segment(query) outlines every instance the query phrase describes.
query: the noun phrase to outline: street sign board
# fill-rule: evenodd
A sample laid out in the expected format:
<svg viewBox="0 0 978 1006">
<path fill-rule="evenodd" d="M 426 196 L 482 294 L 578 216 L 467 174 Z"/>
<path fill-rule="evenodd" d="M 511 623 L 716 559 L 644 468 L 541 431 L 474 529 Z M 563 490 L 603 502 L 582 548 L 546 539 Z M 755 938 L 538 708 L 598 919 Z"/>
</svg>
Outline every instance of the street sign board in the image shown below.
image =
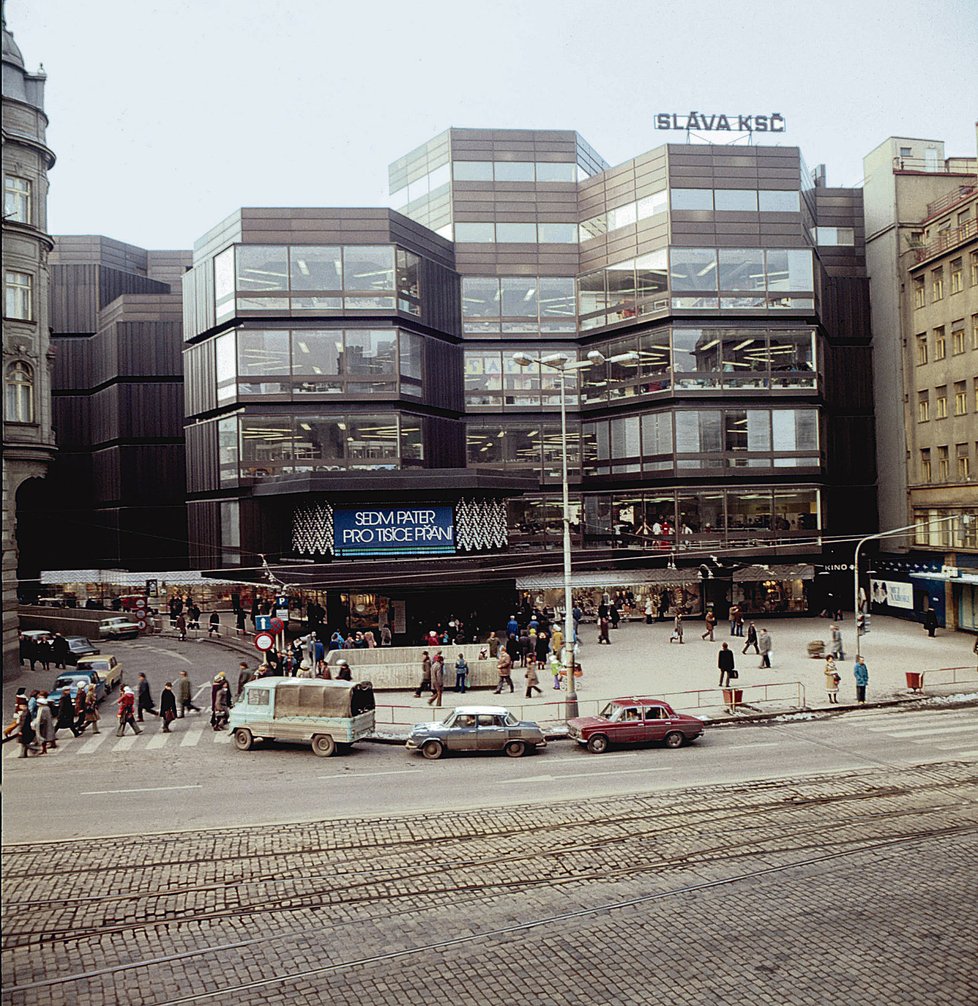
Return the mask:
<svg viewBox="0 0 978 1006">
<path fill-rule="evenodd" d="M 284 631 L 284 623 L 279 617 L 272 617 L 270 620 L 269 631 L 276 635 Z"/>
<path fill-rule="evenodd" d="M 255 627 L 257 632 L 271 632 L 272 618 L 270 615 L 255 615 Z"/>
<path fill-rule="evenodd" d="M 254 640 L 254 644 L 257 649 L 261 651 L 266 651 L 271 649 L 274 645 L 274 637 L 268 632 L 261 631 L 256 633 Z"/>
</svg>

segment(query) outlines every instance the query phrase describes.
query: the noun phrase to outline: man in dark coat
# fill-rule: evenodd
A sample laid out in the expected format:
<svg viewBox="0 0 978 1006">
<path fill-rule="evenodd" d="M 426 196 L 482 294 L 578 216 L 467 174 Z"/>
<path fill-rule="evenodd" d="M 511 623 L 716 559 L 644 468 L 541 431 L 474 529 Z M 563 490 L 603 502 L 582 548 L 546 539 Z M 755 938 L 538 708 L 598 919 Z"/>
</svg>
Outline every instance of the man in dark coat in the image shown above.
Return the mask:
<svg viewBox="0 0 978 1006">
<path fill-rule="evenodd" d="M 166 682 L 161 693 L 160 714 L 163 722 L 162 731 L 168 733 L 170 732 L 170 724 L 177 716 L 176 697 L 173 691 L 171 682 Z"/>
<path fill-rule="evenodd" d="M 19 638 L 19 646 L 20 662 L 23 664 L 26 660 L 30 665 L 30 669 L 34 672 L 37 659 L 37 649 L 36 644 L 31 637 L 21 634 Z"/>
<path fill-rule="evenodd" d="M 65 669 L 69 652 L 69 646 L 67 641 L 61 633 L 56 633 L 51 644 L 51 652 L 57 669 Z"/>
<path fill-rule="evenodd" d="M 36 658 L 42 667 L 45 671 L 50 671 L 51 653 L 51 647 L 48 639 L 40 638 L 36 644 Z"/>
<path fill-rule="evenodd" d="M 719 683 L 720 688 L 729 686 L 732 675 L 736 675 L 735 666 L 734 653 L 728 648 L 728 644 L 724 641 L 718 654 L 718 667 L 720 672 Z"/>
<path fill-rule="evenodd" d="M 137 718 L 139 722 L 144 722 L 143 713 L 146 710 L 154 715 L 160 716 L 159 712 L 155 709 L 155 704 L 152 698 L 148 681 L 144 673 L 140 673 L 138 677 L 137 700 Z"/>
<path fill-rule="evenodd" d="M 69 728 L 76 737 L 79 732 L 75 725 L 75 714 L 74 701 L 71 696 L 70 691 L 70 687 L 66 686 L 63 690 L 60 700 L 57 707 L 57 717 L 54 729 L 56 735 L 59 730 Z"/>
<path fill-rule="evenodd" d="M 938 623 L 936 612 L 932 608 L 927 610 L 924 616 L 923 624 L 928 633 L 929 637 L 934 638 Z"/>
</svg>

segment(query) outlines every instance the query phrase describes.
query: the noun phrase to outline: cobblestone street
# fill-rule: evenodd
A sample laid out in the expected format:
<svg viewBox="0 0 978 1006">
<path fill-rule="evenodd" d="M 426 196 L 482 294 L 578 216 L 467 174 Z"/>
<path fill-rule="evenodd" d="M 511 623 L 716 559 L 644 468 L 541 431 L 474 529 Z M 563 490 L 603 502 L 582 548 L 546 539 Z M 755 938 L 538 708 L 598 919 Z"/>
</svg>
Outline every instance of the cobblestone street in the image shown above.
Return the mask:
<svg viewBox="0 0 978 1006">
<path fill-rule="evenodd" d="M 409 816 L 178 834 L 113 841 L 7 846 L 4 859 L 3 1003 L 408 1003 L 437 995 L 454 1003 L 534 1003 L 871 1004 L 959 1004 L 973 1000 L 978 975 L 974 934 L 978 925 L 974 864 L 978 846 L 978 776 L 973 765 L 950 762 L 895 771 L 891 768 L 773 783 L 690 789 L 664 794 L 435 816 Z"/>
</svg>

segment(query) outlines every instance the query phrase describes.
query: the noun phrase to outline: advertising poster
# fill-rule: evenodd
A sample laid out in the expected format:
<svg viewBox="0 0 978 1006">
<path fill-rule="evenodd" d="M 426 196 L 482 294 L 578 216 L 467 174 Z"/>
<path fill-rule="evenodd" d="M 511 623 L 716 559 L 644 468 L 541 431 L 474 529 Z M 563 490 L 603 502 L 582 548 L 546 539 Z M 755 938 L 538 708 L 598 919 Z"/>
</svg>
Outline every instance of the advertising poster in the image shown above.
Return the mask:
<svg viewBox="0 0 978 1006">
<path fill-rule="evenodd" d="M 334 513 L 334 554 L 338 557 L 365 556 L 380 558 L 387 556 L 454 554 L 454 508 L 450 505 L 421 505 L 409 507 L 373 507 L 336 509 Z"/>
<path fill-rule="evenodd" d="M 870 581 L 871 587 L 871 600 L 873 604 L 909 610 L 914 610 L 912 585 L 908 583 L 874 579 Z"/>
</svg>

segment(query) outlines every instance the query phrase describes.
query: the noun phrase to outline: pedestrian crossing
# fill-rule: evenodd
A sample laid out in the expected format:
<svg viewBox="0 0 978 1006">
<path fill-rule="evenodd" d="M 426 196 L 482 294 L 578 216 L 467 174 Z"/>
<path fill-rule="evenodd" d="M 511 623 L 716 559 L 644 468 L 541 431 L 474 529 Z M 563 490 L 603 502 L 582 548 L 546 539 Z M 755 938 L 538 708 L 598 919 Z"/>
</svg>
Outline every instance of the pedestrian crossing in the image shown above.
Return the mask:
<svg viewBox="0 0 978 1006">
<path fill-rule="evenodd" d="M 143 732 L 138 735 L 129 733 L 119 738 L 113 730 L 101 730 L 99 734 L 93 735 L 87 733 L 76 739 L 64 732 L 58 737 L 58 748 L 48 752 L 55 757 L 62 754 L 89 756 L 98 752 L 113 754 L 124 753 L 133 750 L 146 750 L 153 751 L 170 749 L 196 747 L 206 738 L 214 745 L 230 745 L 232 735 L 227 731 L 214 731 L 206 722 L 201 726 L 194 725 L 185 730 L 173 727 L 169 733 L 143 728 Z M 3 746 L 3 761 L 19 757 L 21 752 L 19 743 L 9 742 Z"/>
<path fill-rule="evenodd" d="M 953 752 L 960 757 L 973 757 L 978 751 L 972 750 L 978 740 L 978 709 L 968 708 L 957 710 L 938 709 L 928 712 L 910 712 L 906 713 L 879 711 L 869 711 L 847 715 L 846 721 L 864 728 L 868 733 L 885 735 L 896 743 L 925 747 L 942 752 Z"/>
</svg>

